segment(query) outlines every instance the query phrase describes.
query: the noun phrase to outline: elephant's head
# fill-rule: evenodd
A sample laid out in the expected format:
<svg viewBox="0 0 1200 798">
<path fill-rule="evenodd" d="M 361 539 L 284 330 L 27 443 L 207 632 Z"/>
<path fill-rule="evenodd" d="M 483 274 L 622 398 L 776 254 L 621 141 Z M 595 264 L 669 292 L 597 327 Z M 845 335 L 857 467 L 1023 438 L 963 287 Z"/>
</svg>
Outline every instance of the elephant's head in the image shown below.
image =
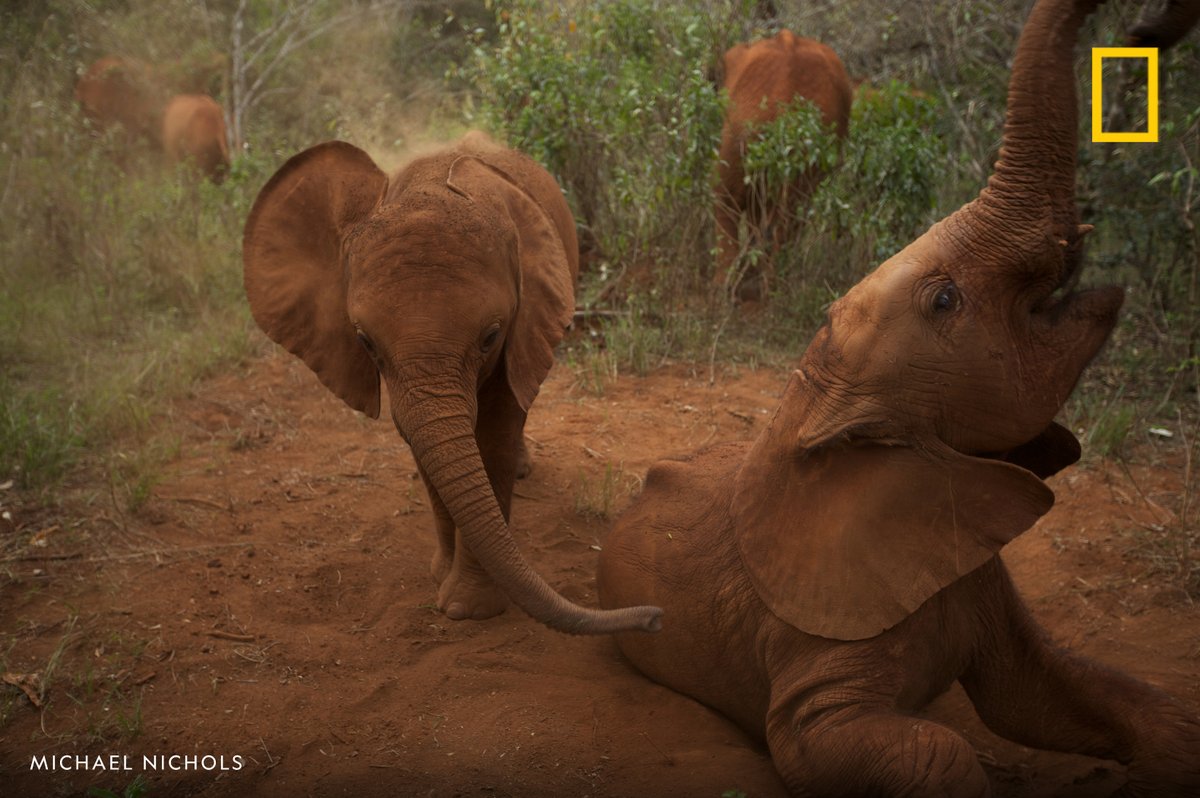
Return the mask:
<svg viewBox="0 0 1200 798">
<path fill-rule="evenodd" d="M 376 418 L 380 409 L 380 376 L 387 385 L 392 418 L 477 559 L 512 600 L 538 620 L 561 630 L 583 634 L 657 628 L 659 610 L 650 607 L 602 612 L 574 606 L 552 590 L 524 561 L 512 538 L 488 479 L 475 438 L 478 388 L 488 379 L 503 373 L 516 403 L 527 410 L 553 362 L 553 349 L 572 317 L 577 252 L 572 218 L 553 179 L 525 157 L 470 136 L 455 148 L 415 161 L 389 180 L 365 153 L 340 141 L 319 145 L 290 159 L 262 190 L 247 221 L 244 242 L 245 286 L 255 319 L 272 338 L 303 359 L 328 388 L 354 409 Z"/>
<path fill-rule="evenodd" d="M 1041 0 L 1022 31 L 1009 88 L 1008 110 L 1001 152 L 993 175 L 979 197 L 939 223 L 883 264 L 835 303 L 800 363 L 771 427 L 759 440 L 740 478 L 747 484 L 767 481 L 776 487 L 765 503 L 748 486 L 737 501 L 742 556 L 756 585 L 775 611 L 803 629 L 829 637 L 863 638 L 894 625 L 941 588 L 977 567 L 1049 509 L 1054 497 L 1039 479 L 1078 459 L 1078 442 L 1052 420 L 1115 324 L 1124 293 L 1116 287 L 1071 291 L 1088 226 L 1080 226 L 1074 194 L 1077 121 L 1072 55 L 1078 30 L 1097 0 Z M 797 535 L 782 544 L 765 539 L 772 525 L 786 524 L 797 506 L 817 506 L 826 514 L 826 537 Z M 1143 25 L 1143 36 L 1180 18 L 1174 8 L 1164 19 Z"/>
</svg>

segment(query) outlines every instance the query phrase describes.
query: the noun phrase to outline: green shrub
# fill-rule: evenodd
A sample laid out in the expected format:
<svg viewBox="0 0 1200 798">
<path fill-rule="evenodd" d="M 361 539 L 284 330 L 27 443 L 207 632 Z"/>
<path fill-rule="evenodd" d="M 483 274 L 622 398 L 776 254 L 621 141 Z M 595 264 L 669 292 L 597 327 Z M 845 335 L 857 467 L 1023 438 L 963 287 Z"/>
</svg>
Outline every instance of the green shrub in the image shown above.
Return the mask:
<svg viewBox="0 0 1200 798">
<path fill-rule="evenodd" d="M 22 42 L 24 59 L 3 73 L 7 87 L 2 124 L 4 145 L 0 153 L 0 355 L 0 481 L 14 476 L 23 487 L 42 487 L 64 475 L 87 453 L 100 453 L 129 434 L 145 435 L 161 401 L 185 391 L 192 381 L 244 356 L 254 346 L 240 282 L 240 229 L 255 191 L 267 177 L 261 164 L 241 163 L 220 187 L 163 169 L 161 155 L 146 146 L 131 146 L 119 130 L 98 136 L 85 125 L 70 93 L 76 68 L 84 61 L 76 17 L 59 13 L 65 4 L 54 4 L 33 42 Z"/>
<path fill-rule="evenodd" d="M 546 166 L 562 182 L 579 222 L 591 229 L 603 254 L 612 262 L 622 264 L 671 264 L 665 288 L 694 287 L 696 274 L 710 261 L 712 184 L 723 116 L 723 102 L 710 76 L 720 47 L 733 36 L 733 21 L 742 5 L 687 6 L 656 0 L 621 0 L 576 6 L 576 16 L 532 0 L 512 0 L 499 4 L 499 41 L 495 48 L 480 48 L 467 72 L 478 97 L 473 117 Z"/>
<path fill-rule="evenodd" d="M 894 81 L 861 93 L 853 106 L 848 135 L 843 142 L 823 124 L 818 110 L 808 101 L 796 101 L 771 122 L 757 127 L 755 137 L 747 144 L 744 162 L 747 182 L 766 197 L 812 173 L 824 176 L 806 201 L 803 196 L 790 211 L 798 218 L 779 226 L 791 232 L 776 255 L 773 293 L 782 301 L 783 311 L 801 319 L 807 327 L 818 323 L 828 303 L 874 267 L 918 236 L 936 217 L 939 186 L 945 179 L 946 153 L 940 137 L 930 134 L 938 116 L 937 104 L 908 85 Z M 750 250 L 746 257 L 760 260 L 769 256 L 769 252 Z"/>
</svg>

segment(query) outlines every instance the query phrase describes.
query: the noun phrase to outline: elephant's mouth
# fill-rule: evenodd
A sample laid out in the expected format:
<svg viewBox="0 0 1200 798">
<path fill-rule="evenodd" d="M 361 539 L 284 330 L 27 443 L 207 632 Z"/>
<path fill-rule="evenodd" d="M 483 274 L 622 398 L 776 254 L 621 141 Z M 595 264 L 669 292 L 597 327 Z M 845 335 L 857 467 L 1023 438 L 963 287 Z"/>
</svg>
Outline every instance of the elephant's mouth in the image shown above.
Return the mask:
<svg viewBox="0 0 1200 798">
<path fill-rule="evenodd" d="M 1104 286 L 1081 290 L 1066 290 L 1056 289 L 1048 296 L 1032 308 L 1032 316 L 1047 327 L 1052 329 L 1065 324 L 1073 328 L 1081 323 L 1102 328 L 1105 338 L 1115 324 L 1124 296 L 1124 290 L 1115 286 Z"/>
</svg>

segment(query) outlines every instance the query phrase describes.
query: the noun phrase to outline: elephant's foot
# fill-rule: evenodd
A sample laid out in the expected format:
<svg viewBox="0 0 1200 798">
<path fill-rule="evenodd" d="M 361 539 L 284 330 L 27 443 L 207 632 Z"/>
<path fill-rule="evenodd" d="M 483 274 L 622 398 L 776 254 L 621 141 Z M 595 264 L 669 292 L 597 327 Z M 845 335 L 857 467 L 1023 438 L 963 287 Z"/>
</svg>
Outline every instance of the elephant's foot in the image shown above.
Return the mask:
<svg viewBox="0 0 1200 798">
<path fill-rule="evenodd" d="M 516 479 L 524 479 L 533 471 L 532 461 L 524 437 L 522 437 L 517 454 L 516 462 L 515 475 Z"/>
<path fill-rule="evenodd" d="M 450 620 L 481 620 L 496 616 L 504 611 L 508 603 L 507 597 L 478 566 L 463 567 L 463 558 L 456 558 L 448 575 L 441 583 L 438 592 L 438 607 Z"/>
</svg>

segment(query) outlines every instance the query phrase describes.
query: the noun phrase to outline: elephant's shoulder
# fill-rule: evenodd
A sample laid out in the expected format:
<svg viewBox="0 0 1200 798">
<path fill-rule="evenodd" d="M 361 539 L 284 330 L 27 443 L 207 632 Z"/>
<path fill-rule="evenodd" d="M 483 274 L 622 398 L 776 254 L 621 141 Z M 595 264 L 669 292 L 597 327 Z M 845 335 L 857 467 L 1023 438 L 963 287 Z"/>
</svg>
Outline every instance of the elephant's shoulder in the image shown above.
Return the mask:
<svg viewBox="0 0 1200 798">
<path fill-rule="evenodd" d="M 748 449 L 748 444 L 718 444 L 690 455 L 660 460 L 649 469 L 643 490 L 618 520 L 609 536 L 602 558 L 610 562 L 657 563 L 655 570 L 660 578 L 684 584 L 698 573 L 713 572 L 718 561 L 736 558 L 731 536 L 727 534 L 731 524 L 729 510 L 735 474 Z"/>
<path fill-rule="evenodd" d="M 666 458 L 655 463 L 647 473 L 644 494 L 662 494 L 682 497 L 699 493 L 712 495 L 728 489 L 733 477 L 749 449 L 749 442 L 733 442 L 713 445 L 690 454 Z"/>
</svg>

